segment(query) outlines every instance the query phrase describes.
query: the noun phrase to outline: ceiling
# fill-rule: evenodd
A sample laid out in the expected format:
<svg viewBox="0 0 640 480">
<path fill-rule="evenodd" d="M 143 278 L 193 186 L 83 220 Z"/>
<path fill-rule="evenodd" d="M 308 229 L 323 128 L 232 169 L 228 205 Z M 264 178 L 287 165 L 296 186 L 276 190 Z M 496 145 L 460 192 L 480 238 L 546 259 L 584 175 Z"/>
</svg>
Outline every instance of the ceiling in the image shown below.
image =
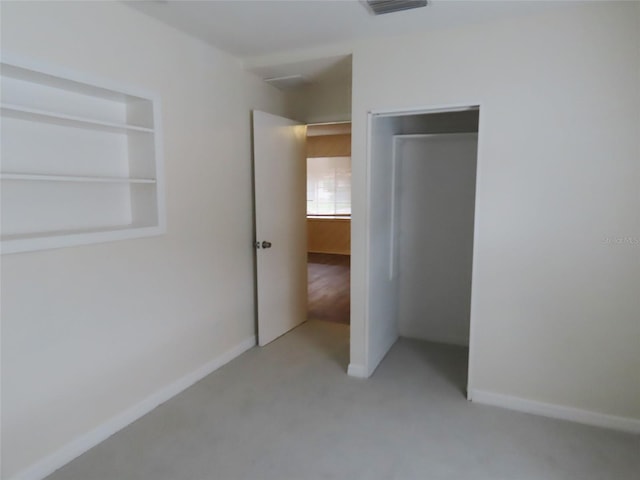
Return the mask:
<svg viewBox="0 0 640 480">
<path fill-rule="evenodd" d="M 497 18 L 527 14 L 557 6 L 564 2 L 528 0 L 430 0 L 427 7 L 378 16 L 374 16 L 364 4 L 364 0 L 207 0 L 191 1 L 143 0 L 139 1 L 125 1 L 126 4 L 167 24 L 205 41 L 243 60 L 246 67 L 264 79 L 276 77 L 302 76 L 306 82 L 333 81 L 350 77 L 351 57 L 345 54 L 285 62 L 280 58 L 284 52 L 315 49 L 338 44 L 347 44 L 363 38 L 396 35 L 424 30 L 453 27 L 489 21 Z"/>
<path fill-rule="evenodd" d="M 264 79 L 270 79 L 280 77 L 287 77 L 299 75 L 308 82 L 318 83 L 323 82 L 329 83 L 350 82 L 351 80 L 352 68 L 351 55 L 339 55 L 335 56 L 323 56 L 320 58 L 315 58 L 300 60 L 294 62 L 280 63 L 254 64 L 246 65 L 247 69 L 253 72 Z"/>
</svg>

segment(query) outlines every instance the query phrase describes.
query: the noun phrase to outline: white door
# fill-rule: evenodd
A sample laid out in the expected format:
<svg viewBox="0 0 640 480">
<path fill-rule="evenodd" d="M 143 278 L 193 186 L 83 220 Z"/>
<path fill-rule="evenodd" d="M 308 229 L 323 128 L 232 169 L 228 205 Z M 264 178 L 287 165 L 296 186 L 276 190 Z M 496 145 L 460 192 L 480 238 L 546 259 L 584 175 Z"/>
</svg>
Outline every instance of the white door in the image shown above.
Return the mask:
<svg viewBox="0 0 640 480">
<path fill-rule="evenodd" d="M 259 111 L 253 111 L 253 122 L 255 210 L 256 228 L 258 344 L 264 346 L 306 320 L 307 300 L 306 173 L 305 145 L 306 127 L 294 121 Z"/>
</svg>

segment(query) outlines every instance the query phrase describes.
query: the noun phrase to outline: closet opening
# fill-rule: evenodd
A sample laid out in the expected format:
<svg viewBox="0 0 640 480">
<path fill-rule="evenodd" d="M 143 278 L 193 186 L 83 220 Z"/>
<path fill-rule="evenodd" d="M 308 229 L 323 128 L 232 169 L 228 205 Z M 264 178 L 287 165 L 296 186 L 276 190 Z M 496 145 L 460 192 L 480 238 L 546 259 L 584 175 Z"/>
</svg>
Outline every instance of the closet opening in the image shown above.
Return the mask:
<svg viewBox="0 0 640 480">
<path fill-rule="evenodd" d="M 369 254 L 370 292 L 368 347 L 369 367 L 372 371 L 398 337 L 414 342 L 429 363 L 463 393 L 467 389 L 471 322 L 471 306 L 479 116 L 479 107 L 468 107 L 452 111 L 412 112 L 371 116 L 370 250 Z"/>
</svg>

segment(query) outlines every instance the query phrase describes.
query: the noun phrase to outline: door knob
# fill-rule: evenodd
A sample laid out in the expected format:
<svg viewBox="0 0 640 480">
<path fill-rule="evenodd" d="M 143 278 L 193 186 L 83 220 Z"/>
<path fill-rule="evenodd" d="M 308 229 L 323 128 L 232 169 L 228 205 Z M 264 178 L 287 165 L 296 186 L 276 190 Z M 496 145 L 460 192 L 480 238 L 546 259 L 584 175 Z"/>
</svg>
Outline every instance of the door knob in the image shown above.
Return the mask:
<svg viewBox="0 0 640 480">
<path fill-rule="evenodd" d="M 271 242 L 265 241 L 263 241 L 261 245 L 263 249 L 271 248 L 272 245 Z"/>
</svg>

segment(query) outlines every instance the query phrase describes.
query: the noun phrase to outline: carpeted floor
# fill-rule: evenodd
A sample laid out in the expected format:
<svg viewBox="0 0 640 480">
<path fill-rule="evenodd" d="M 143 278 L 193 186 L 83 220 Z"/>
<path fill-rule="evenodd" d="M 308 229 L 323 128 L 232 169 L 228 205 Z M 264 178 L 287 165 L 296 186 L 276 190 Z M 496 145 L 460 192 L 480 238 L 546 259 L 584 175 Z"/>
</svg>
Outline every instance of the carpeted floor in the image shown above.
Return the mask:
<svg viewBox="0 0 640 480">
<path fill-rule="evenodd" d="M 343 255 L 308 253 L 308 318 L 346 324 L 350 324 L 350 256 Z"/>
<path fill-rule="evenodd" d="M 310 320 L 267 346 L 252 349 L 50 476 L 49 480 L 491 480 L 637 480 L 640 469 L 640 437 L 466 402 L 463 392 L 466 381 L 467 349 L 404 339 L 395 344 L 372 377 L 366 380 L 350 378 L 345 373 L 349 352 L 349 326 Z"/>
</svg>

